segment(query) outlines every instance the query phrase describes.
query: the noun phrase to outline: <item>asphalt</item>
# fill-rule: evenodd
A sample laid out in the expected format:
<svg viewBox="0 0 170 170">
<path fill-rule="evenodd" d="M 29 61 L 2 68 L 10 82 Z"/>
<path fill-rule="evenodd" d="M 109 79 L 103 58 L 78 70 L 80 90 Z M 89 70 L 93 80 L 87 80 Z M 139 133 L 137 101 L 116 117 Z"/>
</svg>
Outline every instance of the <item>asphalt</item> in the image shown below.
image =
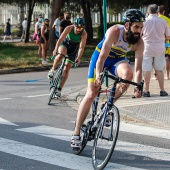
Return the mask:
<svg viewBox="0 0 170 170">
<path fill-rule="evenodd" d="M 157 80 L 152 80 L 151 78 L 150 85 L 150 89 L 151 97 L 147 97 L 137 98 L 133 99 L 132 97 L 134 88 L 133 86 L 130 86 L 126 93 L 114 104 L 118 107 L 120 113 L 121 119 L 128 122 L 135 122 L 147 125 L 148 126 L 157 126 L 170 129 L 170 80 L 165 80 L 164 83 L 165 90 L 169 93 L 169 96 L 163 97 L 160 96 L 160 92 L 159 85 Z M 74 92 L 67 97 L 67 101 L 66 101 L 69 106 L 76 110 L 78 109 L 77 102 L 79 105 L 84 96 L 86 92 L 86 88 L 85 88 L 75 93 L 76 92 Z M 41 71 L 50 69 L 52 65 L 44 65 L 37 67 L 21 68 L 2 70 L 0 70 L 0 74 L 22 73 L 23 72 Z M 107 100 L 107 95 L 103 93 L 101 96 L 101 100 L 99 102 L 99 106 Z M 86 67 L 88 66 L 88 62 L 82 62 L 79 67 Z M 109 87 L 107 88 L 104 83 L 102 87 L 104 88 L 102 89 L 109 89 Z M 110 79 L 109 81 L 109 86 L 113 83 Z M 133 62 L 132 64 L 132 69 L 133 67 Z"/>
</svg>

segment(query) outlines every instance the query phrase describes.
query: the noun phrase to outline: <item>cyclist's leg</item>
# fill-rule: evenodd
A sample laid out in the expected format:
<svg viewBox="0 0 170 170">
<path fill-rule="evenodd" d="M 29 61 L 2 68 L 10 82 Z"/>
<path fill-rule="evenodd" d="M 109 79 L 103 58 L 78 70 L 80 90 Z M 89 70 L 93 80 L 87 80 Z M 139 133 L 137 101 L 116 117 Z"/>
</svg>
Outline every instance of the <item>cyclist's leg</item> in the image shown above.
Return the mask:
<svg viewBox="0 0 170 170">
<path fill-rule="evenodd" d="M 71 60 L 66 60 L 65 66 L 63 71 L 62 78 L 60 85 L 60 89 L 61 89 L 65 86 L 64 85 L 68 78 L 70 70 L 72 67 L 74 62 L 70 61 Z"/>
<path fill-rule="evenodd" d="M 132 80 L 133 76 L 133 72 L 131 67 L 127 59 L 125 58 L 121 58 L 119 59 L 114 59 L 113 63 L 114 62 L 113 66 L 108 70 L 112 73 L 112 74 L 127 80 Z M 120 84 L 122 85 L 118 85 L 116 89 L 115 99 L 114 101 L 115 103 L 116 99 L 120 97 L 122 93 L 124 93 L 127 89 L 129 86 L 129 84 L 123 83 Z"/>
<path fill-rule="evenodd" d="M 52 70 L 55 70 L 60 62 L 62 61 L 63 57 L 63 56 L 64 55 L 65 55 L 66 55 L 67 51 L 67 49 L 64 45 L 60 45 L 58 51 L 59 53 L 55 58 L 53 63 Z M 61 55 L 59 54 L 63 54 Z"/>
<path fill-rule="evenodd" d="M 92 55 L 89 67 L 88 76 L 88 84 L 87 91 L 85 96 L 81 102 L 81 103 L 78 110 L 77 116 L 75 129 L 73 133 L 73 135 L 79 135 L 80 133 L 80 128 L 82 127 L 83 123 L 86 118 L 88 113 L 89 113 L 92 103 L 97 95 L 98 93 L 99 88 L 94 87 L 94 85 L 93 83 L 95 79 L 96 73 L 96 64 L 98 57 L 99 53 L 96 51 L 94 51 L 93 55 Z"/>
<path fill-rule="evenodd" d="M 80 46 L 74 46 L 70 44 L 66 45 L 67 49 L 66 49 L 67 51 L 68 59 L 66 59 L 66 61 L 62 76 L 62 80 L 60 86 L 61 90 L 63 88 L 65 83 L 68 78 L 69 74 L 69 72 L 74 63 L 75 59 L 76 58 L 79 47 Z"/>
</svg>

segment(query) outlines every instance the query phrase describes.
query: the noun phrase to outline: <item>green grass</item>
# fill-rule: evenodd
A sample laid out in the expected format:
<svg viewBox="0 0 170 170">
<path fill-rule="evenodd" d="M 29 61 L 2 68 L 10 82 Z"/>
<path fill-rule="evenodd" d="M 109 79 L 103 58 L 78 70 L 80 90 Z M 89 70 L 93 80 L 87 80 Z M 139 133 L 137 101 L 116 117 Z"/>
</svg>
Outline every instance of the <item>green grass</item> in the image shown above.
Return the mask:
<svg viewBox="0 0 170 170">
<path fill-rule="evenodd" d="M 36 57 L 37 49 L 37 47 L 35 46 L 16 46 L 12 44 L 8 43 L 0 43 L 0 69 L 10 68 L 17 67 L 23 67 L 32 66 L 36 65 L 40 63 L 40 61 L 38 57 Z"/>
<path fill-rule="evenodd" d="M 35 46 L 35 43 L 29 44 L 29 47 L 27 43 L 22 43 L 22 46 L 18 45 L 15 45 L 18 43 L 0 43 L 0 69 L 15 68 L 19 68 L 36 66 L 40 66 L 41 64 L 40 58 L 37 56 L 37 52 L 38 48 L 36 44 Z M 81 61 L 89 61 L 92 54 L 96 46 L 88 45 L 86 47 L 83 55 Z M 51 57 L 50 53 L 47 57 L 49 60 Z M 48 62 L 52 64 L 53 61 L 50 61 Z"/>
<path fill-rule="evenodd" d="M 41 62 L 39 57 L 37 55 L 38 46 L 33 42 L 34 43 L 0 43 L 0 69 L 15 68 L 19 68 L 37 66 L 41 66 Z M 81 61 L 90 61 L 91 56 L 96 46 L 96 42 L 92 44 L 94 45 L 86 45 Z M 131 61 L 135 60 L 134 59 L 134 52 L 129 52 L 127 55 L 128 59 Z M 47 58 L 50 59 L 52 55 L 48 53 Z M 53 61 L 49 61 L 49 63 L 53 64 Z"/>
</svg>

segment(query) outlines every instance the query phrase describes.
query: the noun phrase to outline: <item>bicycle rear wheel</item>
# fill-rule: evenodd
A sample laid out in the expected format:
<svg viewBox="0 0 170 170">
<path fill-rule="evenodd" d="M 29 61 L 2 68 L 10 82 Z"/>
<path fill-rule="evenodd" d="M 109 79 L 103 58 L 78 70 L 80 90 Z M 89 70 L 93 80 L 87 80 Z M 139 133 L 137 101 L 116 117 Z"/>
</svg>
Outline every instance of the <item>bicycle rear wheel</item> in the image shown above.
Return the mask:
<svg viewBox="0 0 170 170">
<path fill-rule="evenodd" d="M 51 85 L 50 90 L 49 98 L 48 105 L 50 105 L 51 100 L 54 98 L 55 94 L 55 92 L 58 86 L 59 87 L 60 86 L 61 78 L 61 69 L 59 68 L 56 73 L 54 77 L 51 81 L 50 84 Z"/>
<path fill-rule="evenodd" d="M 88 125 L 83 125 L 81 128 L 80 134 L 82 141 L 81 145 L 81 149 L 73 149 L 73 153 L 77 155 L 81 153 L 84 149 L 88 141 L 89 135 L 91 124 L 90 120 L 87 124 Z"/>
<path fill-rule="evenodd" d="M 112 107 L 108 112 L 106 115 L 110 115 L 110 125 L 109 127 L 104 125 L 105 124 L 106 116 L 103 116 L 98 125 L 98 127 L 95 136 L 93 146 L 92 158 L 92 162 L 94 169 L 98 170 L 102 170 L 107 164 L 111 157 L 115 147 L 118 135 L 119 129 L 120 119 L 119 112 L 116 106 L 112 106 Z"/>
</svg>

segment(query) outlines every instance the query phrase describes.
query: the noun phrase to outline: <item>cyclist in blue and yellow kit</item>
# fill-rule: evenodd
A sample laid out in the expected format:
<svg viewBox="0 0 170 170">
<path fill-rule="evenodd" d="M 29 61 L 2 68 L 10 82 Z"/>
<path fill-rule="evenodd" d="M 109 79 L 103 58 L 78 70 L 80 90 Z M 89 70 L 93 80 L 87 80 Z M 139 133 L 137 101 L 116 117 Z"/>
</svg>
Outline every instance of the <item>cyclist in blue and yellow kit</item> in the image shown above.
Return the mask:
<svg viewBox="0 0 170 170">
<path fill-rule="evenodd" d="M 101 85 L 100 82 L 100 74 L 104 67 L 108 67 L 111 74 L 112 74 L 131 81 L 133 77 L 132 69 L 126 57 L 126 53 L 131 50 L 135 52 L 135 64 L 134 68 L 135 74 L 134 81 L 138 83 L 142 80 L 142 65 L 144 45 L 143 41 L 141 37 L 141 33 L 143 26 L 143 22 L 145 18 L 144 14 L 138 9 L 129 9 L 124 13 L 123 20 L 125 23 L 125 25 L 115 25 L 111 27 L 107 30 L 105 35 L 103 39 L 97 46 L 91 58 L 88 75 L 88 85 L 86 94 L 81 103 L 79 107 L 78 113 L 77 115 L 76 126 L 71 139 L 71 148 L 76 149 L 81 148 L 80 129 L 86 117 L 90 110 L 91 105 L 98 93 L 98 91 Z M 122 89 L 118 87 L 116 93 L 115 98 L 118 98 L 121 94 L 123 89 L 123 92 L 128 88 L 129 84 L 124 84 L 124 88 Z M 141 97 L 141 93 L 136 87 L 134 93 L 135 97 Z"/>
<path fill-rule="evenodd" d="M 61 96 L 61 91 L 68 77 L 69 73 L 69 72 L 75 61 L 76 61 L 76 65 L 79 65 L 80 61 L 81 58 L 84 51 L 84 48 L 86 44 L 87 34 L 84 28 L 85 23 L 83 18 L 79 17 L 78 16 L 75 20 L 74 25 L 67 26 L 64 30 L 60 36 L 60 37 L 57 42 L 54 50 L 53 53 L 54 57 L 57 53 L 58 52 L 59 53 L 55 58 L 52 69 L 50 70 L 48 74 L 48 78 L 51 79 L 53 76 L 58 65 L 66 54 L 67 54 L 69 58 L 66 61 L 66 62 L 63 73 L 61 82 L 59 87 L 56 92 L 57 96 Z"/>
</svg>

